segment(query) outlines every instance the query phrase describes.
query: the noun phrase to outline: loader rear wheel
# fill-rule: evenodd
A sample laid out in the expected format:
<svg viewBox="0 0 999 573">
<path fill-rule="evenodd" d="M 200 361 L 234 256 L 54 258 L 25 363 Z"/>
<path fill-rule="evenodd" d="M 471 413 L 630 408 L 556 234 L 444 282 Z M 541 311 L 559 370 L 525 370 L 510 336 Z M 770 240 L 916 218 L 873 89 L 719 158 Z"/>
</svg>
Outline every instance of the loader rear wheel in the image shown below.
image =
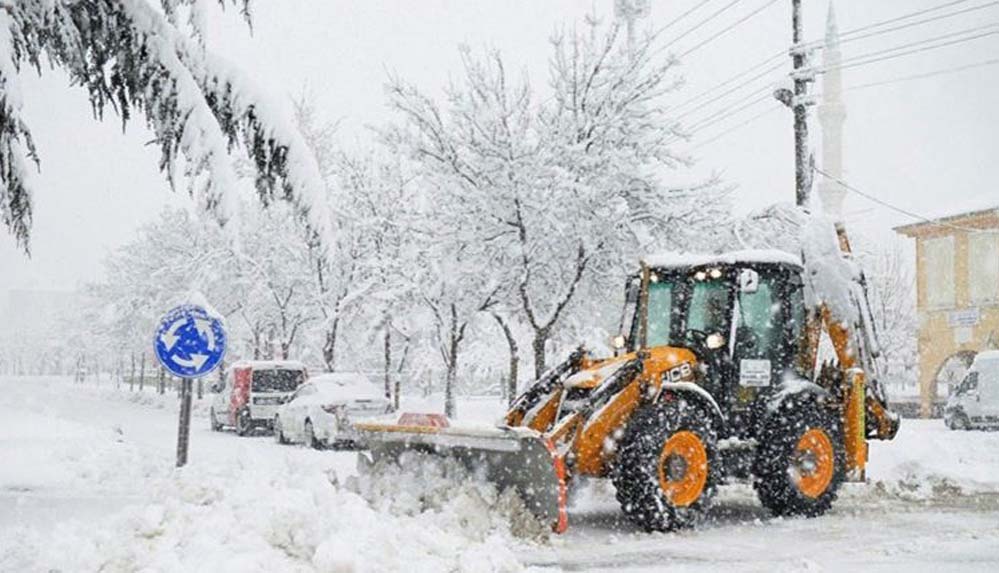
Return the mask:
<svg viewBox="0 0 999 573">
<path fill-rule="evenodd" d="M 716 444 L 716 431 L 710 422 L 710 416 L 699 407 L 681 398 L 673 402 L 652 404 L 643 408 L 634 414 L 622 439 L 612 477 L 622 509 L 629 519 L 648 531 L 666 531 L 693 525 L 708 506 L 715 491 L 721 466 Z"/>
<path fill-rule="evenodd" d="M 831 506 L 845 477 L 845 452 L 842 435 L 837 418 L 833 413 L 813 403 L 799 403 L 782 407 L 765 425 L 754 466 L 754 486 L 763 505 L 776 516 L 801 515 L 812 517 L 825 513 Z"/>
</svg>

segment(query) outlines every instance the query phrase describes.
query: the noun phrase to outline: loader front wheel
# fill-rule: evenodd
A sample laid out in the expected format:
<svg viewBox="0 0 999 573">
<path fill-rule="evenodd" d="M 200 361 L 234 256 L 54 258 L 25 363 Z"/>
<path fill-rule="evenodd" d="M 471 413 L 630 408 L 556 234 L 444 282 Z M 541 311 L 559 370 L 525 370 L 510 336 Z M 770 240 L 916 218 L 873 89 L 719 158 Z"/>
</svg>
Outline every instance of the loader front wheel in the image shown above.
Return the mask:
<svg viewBox="0 0 999 573">
<path fill-rule="evenodd" d="M 763 505 L 776 516 L 802 515 L 811 517 L 823 514 L 830 508 L 845 477 L 846 456 L 839 424 L 834 413 L 814 403 L 786 405 L 770 417 L 765 426 L 754 466 L 754 486 Z"/>
<path fill-rule="evenodd" d="M 681 398 L 671 402 L 653 404 L 643 408 L 634 414 L 622 439 L 612 477 L 622 509 L 629 519 L 648 531 L 667 531 L 693 525 L 708 506 L 718 483 L 720 466 L 716 443 L 716 432 L 710 422 L 710 416 L 696 405 Z"/>
</svg>

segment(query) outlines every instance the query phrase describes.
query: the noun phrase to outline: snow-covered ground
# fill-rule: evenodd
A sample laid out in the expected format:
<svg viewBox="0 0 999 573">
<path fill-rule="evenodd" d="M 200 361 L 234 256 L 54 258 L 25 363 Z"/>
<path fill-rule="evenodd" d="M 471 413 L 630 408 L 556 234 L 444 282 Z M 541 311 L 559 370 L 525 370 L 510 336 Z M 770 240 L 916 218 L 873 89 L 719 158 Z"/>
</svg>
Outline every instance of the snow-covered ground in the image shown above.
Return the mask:
<svg viewBox="0 0 999 573">
<path fill-rule="evenodd" d="M 770 519 L 747 486 L 726 486 L 708 520 L 694 530 L 668 534 L 644 534 L 621 518 L 609 485 L 598 481 L 583 488 L 570 512 L 570 531 L 563 536 L 549 536 L 525 526 L 510 502 L 486 485 L 458 476 L 440 476 L 440 467 L 420 466 L 373 476 L 358 473 L 354 452 L 316 452 L 300 447 L 279 446 L 266 436 L 244 438 L 208 431 L 204 400 L 196 405 L 188 468 L 173 469 L 177 417 L 175 397 L 75 384 L 63 378 L 0 379 L 0 567 L 0 571 L 412 571 L 627 570 L 768 571 L 828 570 L 999 571 L 999 432 L 951 432 L 939 421 L 906 420 L 896 441 L 871 444 L 869 483 L 846 485 L 832 513 L 817 519 Z M 458 411 L 466 421 L 496 419 L 503 407 L 494 399 L 461 400 Z"/>
</svg>

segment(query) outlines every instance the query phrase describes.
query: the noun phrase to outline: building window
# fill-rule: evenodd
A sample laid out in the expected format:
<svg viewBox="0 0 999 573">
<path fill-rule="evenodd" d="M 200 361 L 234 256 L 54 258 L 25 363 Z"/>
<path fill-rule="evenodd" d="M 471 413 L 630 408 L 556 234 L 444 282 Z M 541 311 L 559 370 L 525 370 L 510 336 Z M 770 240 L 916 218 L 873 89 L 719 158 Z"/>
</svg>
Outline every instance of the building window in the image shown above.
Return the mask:
<svg viewBox="0 0 999 573">
<path fill-rule="evenodd" d="M 989 233 L 974 233 L 969 235 L 969 242 L 968 279 L 970 299 L 972 303 L 986 303 L 999 301 L 999 233 L 993 232 Z"/>
<path fill-rule="evenodd" d="M 937 308 L 953 307 L 955 298 L 954 236 L 937 238 L 924 240 L 923 251 L 922 271 L 924 275 L 924 283 L 926 287 L 925 299 L 928 307 Z"/>
</svg>

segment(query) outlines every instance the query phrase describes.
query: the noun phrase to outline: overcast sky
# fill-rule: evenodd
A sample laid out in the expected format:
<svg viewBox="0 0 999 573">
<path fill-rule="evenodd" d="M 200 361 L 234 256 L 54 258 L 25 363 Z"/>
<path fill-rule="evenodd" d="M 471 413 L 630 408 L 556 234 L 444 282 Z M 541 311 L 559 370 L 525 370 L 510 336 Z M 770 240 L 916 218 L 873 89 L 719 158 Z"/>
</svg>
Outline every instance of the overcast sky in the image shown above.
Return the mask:
<svg viewBox="0 0 999 573">
<path fill-rule="evenodd" d="M 392 72 L 435 94 L 459 72 L 458 44 L 499 49 L 510 66 L 522 68 L 543 94 L 550 37 L 555 30 L 580 25 L 586 12 L 612 18 L 613 1 L 469 0 L 363 0 L 256 0 L 252 35 L 233 10 L 213 15 L 208 46 L 248 72 L 272 98 L 287 99 L 307 90 L 326 118 L 341 121 L 341 144 L 351 148 L 371 141 L 365 126 L 389 120 L 382 84 Z M 172 193 L 157 169 L 158 150 L 145 144 L 153 137 L 140 123 L 132 123 L 124 133 L 116 116 L 94 121 L 84 91 L 70 85 L 62 72 L 44 69 L 41 79 L 31 70 L 22 73 L 27 115 L 43 163 L 35 182 L 32 259 L 24 258 L 9 235 L 0 235 L 0 293 L 11 288 L 68 288 L 99 277 L 104 255 L 131 238 L 139 225 L 156 217 L 165 205 L 189 204 L 182 192 Z M 999 154 L 999 65 L 964 72 L 846 93 L 846 177 L 850 183 L 893 204 L 928 215 L 983 194 L 998 196 L 995 159 Z M 707 145 L 694 146 L 768 108 L 768 101 L 715 126 L 685 146 L 699 162 L 694 168 L 672 174 L 676 182 L 694 181 L 715 170 L 739 188 L 737 205 L 742 210 L 793 200 L 792 130 L 789 111 L 775 111 Z M 680 102 L 786 49 L 790 40 L 790 0 L 778 0 L 740 26 L 685 58 L 680 69 L 688 85 L 674 97 Z M 999 34 L 974 41 L 844 71 L 845 85 L 857 85 L 986 61 L 999 55 Z M 999 9 L 995 7 L 921 26 L 843 45 L 845 58 L 999 21 Z M 842 32 L 946 2 L 939 0 L 837 0 L 836 8 Z M 911 220 L 854 195 L 847 199 L 848 225 L 871 236 L 890 236 L 890 227 Z M 670 47 L 680 54 L 771 0 L 744 0 Z M 703 0 L 652 0 L 651 16 L 639 22 L 639 29 L 658 29 Z M 807 40 L 823 35 L 827 1 L 805 0 Z M 727 3 L 715 0 L 666 31 L 664 42 L 684 32 Z M 754 90 L 747 89 L 706 107 L 705 113 L 736 105 Z M 819 142 L 818 123 L 813 121 L 813 141 Z"/>
</svg>

